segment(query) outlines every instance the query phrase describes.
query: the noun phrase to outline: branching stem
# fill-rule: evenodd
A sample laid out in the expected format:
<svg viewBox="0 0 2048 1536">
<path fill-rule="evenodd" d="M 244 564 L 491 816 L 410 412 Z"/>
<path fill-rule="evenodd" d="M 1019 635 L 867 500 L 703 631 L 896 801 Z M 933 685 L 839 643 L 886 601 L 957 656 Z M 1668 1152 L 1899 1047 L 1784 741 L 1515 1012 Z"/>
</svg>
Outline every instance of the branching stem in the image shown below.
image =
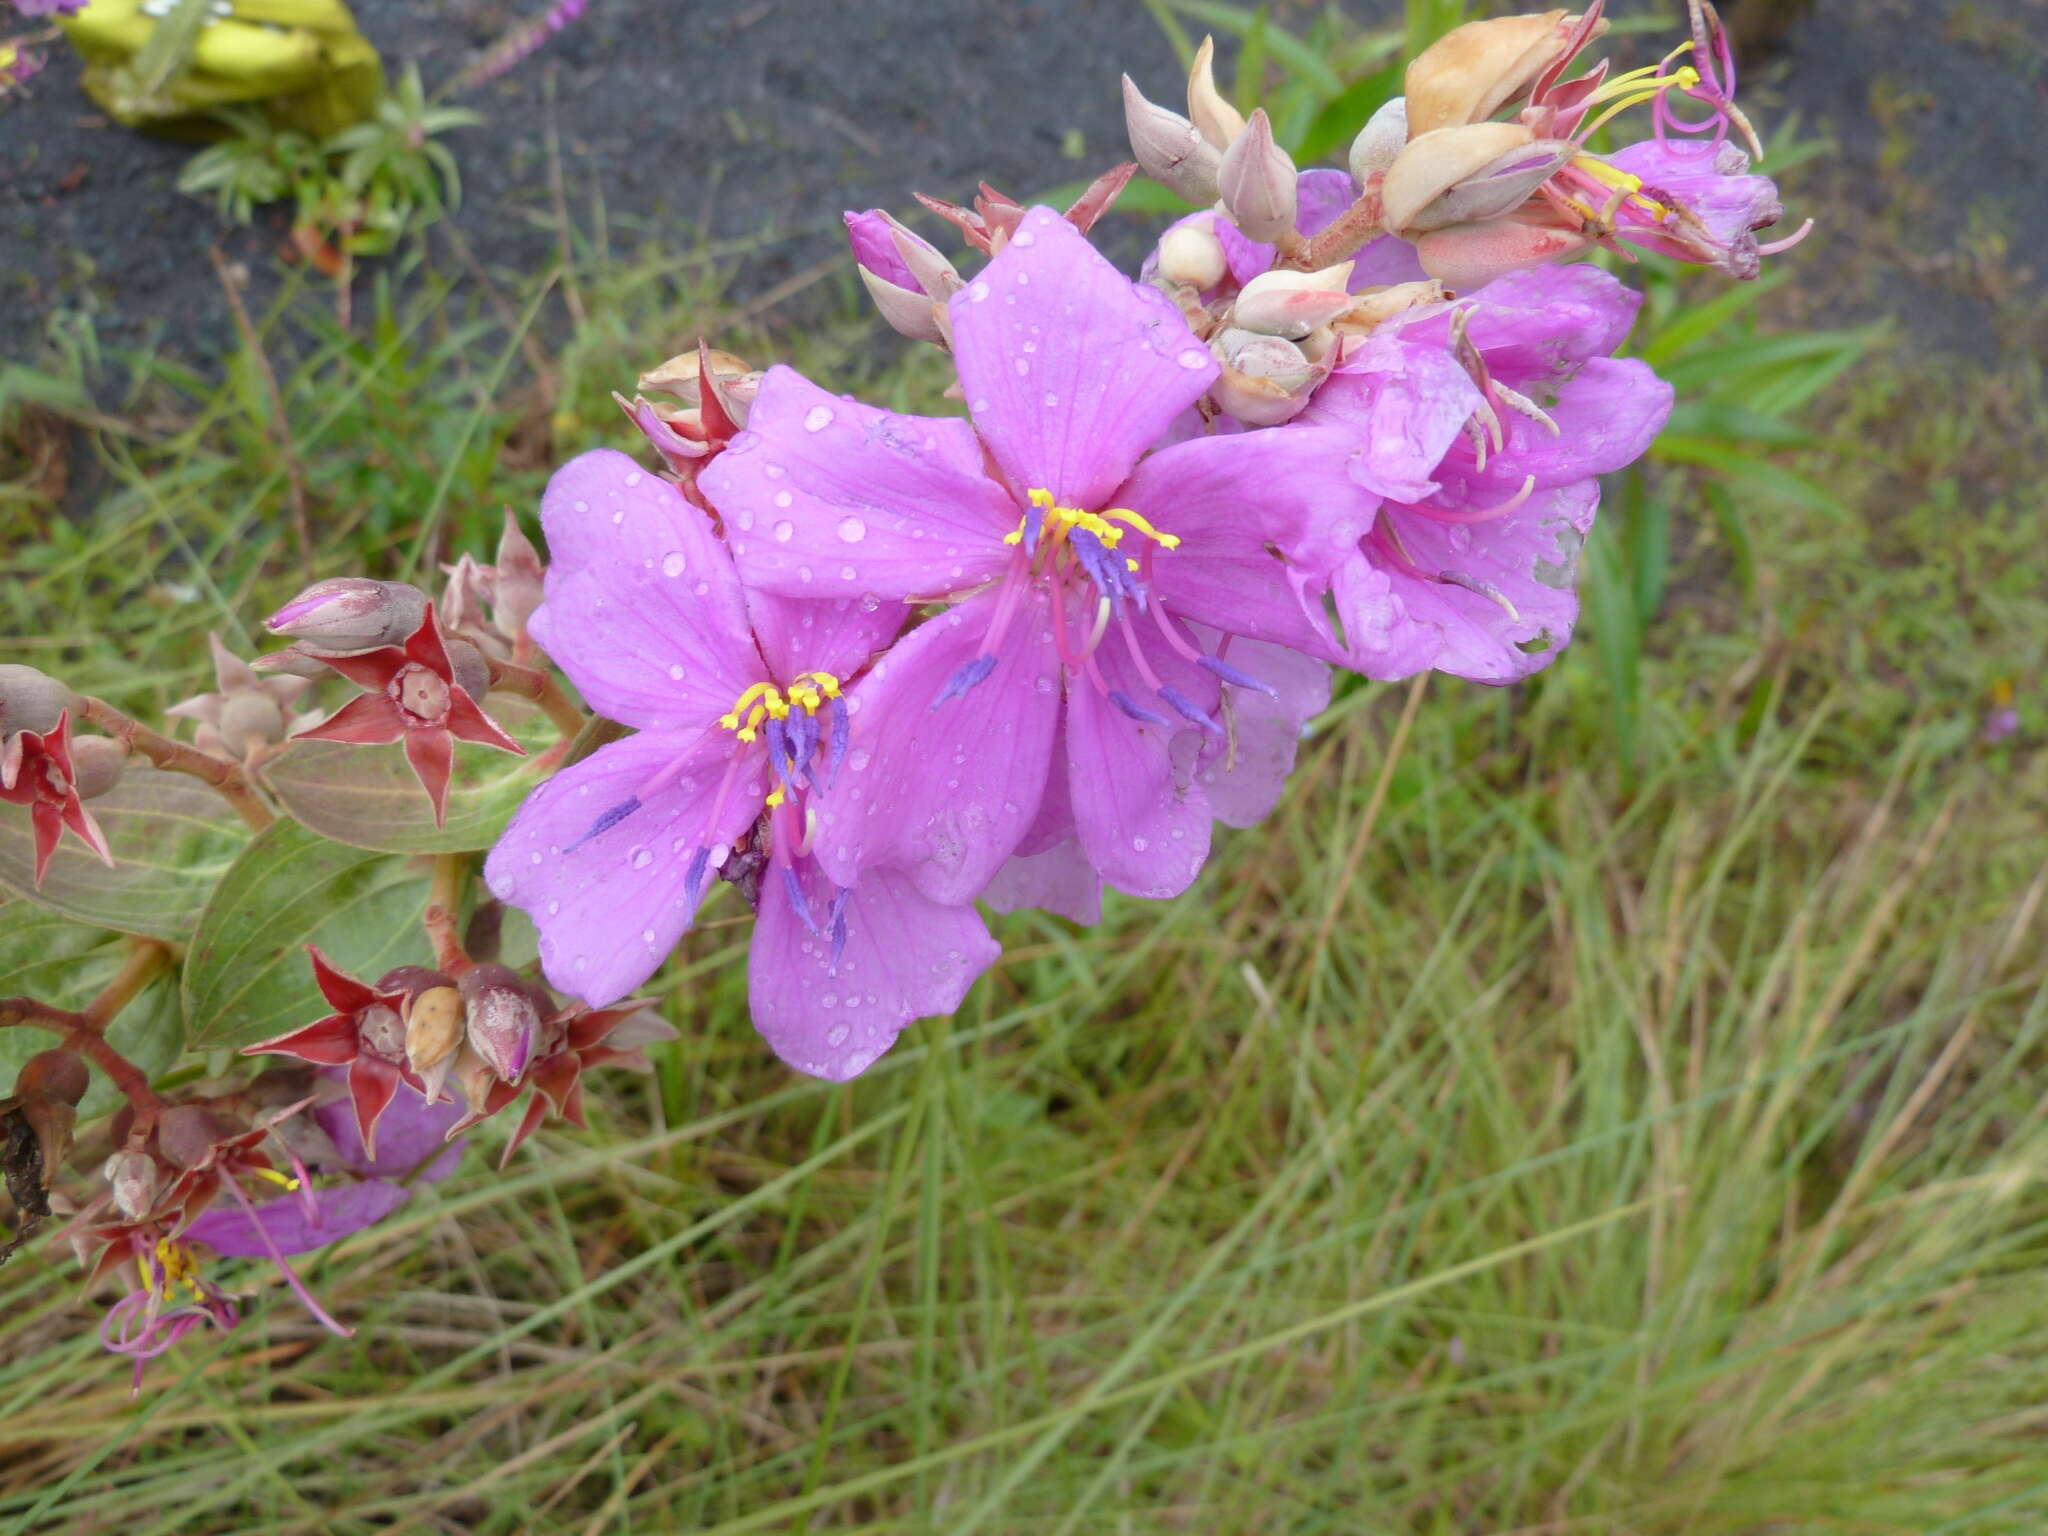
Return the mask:
<svg viewBox="0 0 2048 1536">
<path fill-rule="evenodd" d="M 201 780 L 223 797 L 252 829 L 260 831 L 272 823 L 274 816 L 257 795 L 240 765 L 160 734 L 98 698 L 84 698 L 81 707 L 84 718 L 102 727 L 130 750 L 141 754 L 159 769 L 181 773 Z"/>
</svg>

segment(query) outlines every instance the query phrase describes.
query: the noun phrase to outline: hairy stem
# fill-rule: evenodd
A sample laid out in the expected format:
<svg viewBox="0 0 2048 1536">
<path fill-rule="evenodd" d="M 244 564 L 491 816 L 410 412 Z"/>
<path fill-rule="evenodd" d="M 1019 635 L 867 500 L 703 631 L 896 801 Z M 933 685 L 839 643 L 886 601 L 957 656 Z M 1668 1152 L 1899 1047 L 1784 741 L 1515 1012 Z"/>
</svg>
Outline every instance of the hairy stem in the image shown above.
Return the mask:
<svg viewBox="0 0 2048 1536">
<path fill-rule="evenodd" d="M 217 757 L 152 730 L 98 698 L 85 698 L 81 705 L 84 718 L 106 730 L 131 751 L 138 752 L 158 768 L 198 778 L 222 796 L 252 829 L 260 831 L 275 819 L 252 788 L 242 768 L 228 759 Z"/>
<path fill-rule="evenodd" d="M 423 925 L 433 947 L 436 967 L 450 975 L 458 975 L 472 964 L 462 944 L 458 927 L 463 892 L 470 872 L 472 855 L 464 853 L 443 853 L 435 856 L 428 900 L 422 919 Z"/>
<path fill-rule="evenodd" d="M 491 691 L 502 691 L 526 698 L 538 704 L 565 738 L 573 738 L 586 725 L 586 716 L 567 696 L 548 670 L 490 658 Z"/>
</svg>

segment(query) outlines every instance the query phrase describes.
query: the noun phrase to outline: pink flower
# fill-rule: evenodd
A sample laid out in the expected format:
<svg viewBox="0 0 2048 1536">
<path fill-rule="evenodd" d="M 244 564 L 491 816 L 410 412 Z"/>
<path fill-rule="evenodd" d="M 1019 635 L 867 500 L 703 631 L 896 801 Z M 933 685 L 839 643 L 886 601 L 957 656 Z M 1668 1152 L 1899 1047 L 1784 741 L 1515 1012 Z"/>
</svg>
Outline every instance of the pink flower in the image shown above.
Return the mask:
<svg viewBox="0 0 2048 1536">
<path fill-rule="evenodd" d="M 831 396 L 785 368 L 768 374 L 745 432 L 699 483 L 726 521 L 741 578 L 761 592 L 872 602 L 946 599 L 952 606 L 904 638 L 848 695 L 858 706 L 847 773 L 816 798 L 815 860 L 832 882 L 851 885 L 865 868 L 904 868 L 923 897 L 950 905 L 974 900 L 1016 850 L 1074 839 L 1100 877 L 1133 894 L 1168 897 L 1189 885 L 1206 857 L 1213 811 L 1199 768 L 1229 753 L 1220 708 L 1226 685 L 1243 697 L 1278 690 L 1239 663 L 1229 637 L 1314 651 L 1331 645 L 1320 614 L 1304 600 L 1285 552 L 1326 538 L 1325 524 L 1373 505 L 1347 474 L 1355 446 L 1344 432 L 1271 431 L 1187 441 L 1140 458 L 1216 379 L 1219 366 L 1161 294 L 1123 279 L 1067 221 L 1041 207 L 1028 212 L 988 268 L 948 303 L 956 360 L 972 420 L 907 417 Z"/>
<path fill-rule="evenodd" d="M 744 591 L 708 518 L 675 489 L 616 452 L 595 451 L 570 462 L 550 481 L 541 510 L 552 562 L 532 633 L 597 711 L 638 731 L 548 780 L 524 805 L 485 864 L 491 889 L 535 918 L 545 973 L 556 987 L 600 1009 L 629 994 L 658 969 L 690 922 L 714 872 L 759 864 L 759 908 L 749 960 L 753 1021 L 776 1052 L 797 1069 L 836 1079 L 855 1075 L 881 1054 L 912 1017 L 951 1011 L 997 950 L 971 908 L 940 906 L 886 866 L 834 874 L 811 855 L 813 801 L 849 763 L 848 684 L 908 618 L 904 605 L 820 592 L 823 602 Z"/>
</svg>

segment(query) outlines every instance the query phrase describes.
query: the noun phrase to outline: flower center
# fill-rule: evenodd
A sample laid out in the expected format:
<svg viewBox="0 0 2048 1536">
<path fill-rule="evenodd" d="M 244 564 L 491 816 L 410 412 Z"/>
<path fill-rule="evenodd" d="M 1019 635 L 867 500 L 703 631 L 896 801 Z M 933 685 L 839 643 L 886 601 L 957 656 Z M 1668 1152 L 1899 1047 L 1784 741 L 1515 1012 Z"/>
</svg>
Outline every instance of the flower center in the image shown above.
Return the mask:
<svg viewBox="0 0 2048 1536">
<path fill-rule="evenodd" d="M 161 1300 L 168 1301 L 176 1290 L 183 1287 L 196 1301 L 205 1299 L 199 1283 L 199 1266 L 188 1245 L 162 1237 L 155 1245 L 153 1255 L 137 1255 L 136 1261 L 145 1291 Z"/>
<path fill-rule="evenodd" d="M 836 769 L 845 752 L 848 738 L 848 712 L 838 677 L 822 671 L 806 671 L 781 687 L 769 682 L 756 683 L 743 692 L 717 724 L 733 732 L 740 743 L 750 743 L 765 735 L 772 767 L 780 783 L 766 798 L 766 807 L 778 807 L 797 786 L 798 779 L 813 776 L 812 760 L 823 742 L 826 751 L 828 775 Z M 829 734 L 817 717 L 828 712 Z"/>
<path fill-rule="evenodd" d="M 794 710 L 813 717 L 830 701 L 841 698 L 842 686 L 834 675 L 823 672 L 800 673 L 786 688 L 765 682 L 753 684 L 737 698 L 732 707 L 718 722 L 721 727 L 734 731 L 740 743 L 749 743 L 756 740 L 764 721 L 786 722 Z"/>
<path fill-rule="evenodd" d="M 388 1006 L 376 1004 L 362 1010 L 355 1019 L 360 1044 L 373 1055 L 385 1060 L 395 1062 L 404 1059 L 405 1029 L 397 1013 Z"/>
<path fill-rule="evenodd" d="M 450 702 L 449 683 L 430 669 L 417 663 L 408 663 L 393 679 L 387 692 L 410 719 L 408 723 L 423 726 L 440 725 L 446 718 Z"/>
<path fill-rule="evenodd" d="M 1104 550 L 1116 550 L 1127 532 L 1134 530 L 1168 550 L 1178 548 L 1179 537 L 1156 529 L 1141 515 L 1128 509 L 1112 508 L 1097 512 L 1059 505 L 1050 490 L 1034 487 L 1027 492 L 1031 509 L 1020 516 L 1019 526 L 1003 539 L 1007 545 L 1020 546 L 1035 557 L 1041 549 L 1049 551 L 1048 560 L 1087 565 L 1088 556 L 1076 556 L 1087 544 L 1076 545 L 1075 534 L 1086 534 Z M 1136 561 L 1125 557 L 1125 568 L 1132 571 L 1139 569 Z"/>
</svg>

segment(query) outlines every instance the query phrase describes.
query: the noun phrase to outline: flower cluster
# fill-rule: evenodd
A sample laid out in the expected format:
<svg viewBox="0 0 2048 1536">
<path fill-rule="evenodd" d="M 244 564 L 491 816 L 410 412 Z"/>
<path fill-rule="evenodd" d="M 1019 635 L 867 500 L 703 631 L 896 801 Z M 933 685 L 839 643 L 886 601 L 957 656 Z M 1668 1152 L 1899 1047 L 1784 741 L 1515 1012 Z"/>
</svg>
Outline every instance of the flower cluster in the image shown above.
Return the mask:
<svg viewBox="0 0 2048 1536">
<path fill-rule="evenodd" d="M 1386 680 L 1430 669 L 1505 684 L 1544 667 L 1572 635 L 1575 563 L 1599 504 L 1599 477 L 1639 458 L 1669 415 L 1671 392 L 1642 362 L 1616 358 L 1639 300 L 1608 272 L 1560 258 L 1637 247 L 1753 276 L 1777 198 L 1728 138 L 1748 134 L 1718 20 L 1693 0 L 1693 39 L 1648 71 L 1567 74 L 1604 25 L 1598 0 L 1579 16 L 1557 11 L 1460 27 L 1413 63 L 1406 92 L 1363 127 L 1345 170 L 1296 170 L 1261 111 L 1242 118 L 1215 89 L 1207 45 L 1195 61 L 1185 118 L 1125 89 L 1138 165 L 1204 208 L 1169 229 L 1133 280 L 1097 252 L 1086 234 L 1130 172 L 1111 172 L 1064 215 L 984 189 L 971 210 L 928 200 L 988 261 L 970 275 L 885 212 L 846 216 L 862 279 L 895 329 L 950 352 L 966 417 L 918 417 L 834 394 L 784 366 L 761 373 L 704 347 L 641 380 L 682 407 L 624 402 L 667 474 L 611 450 L 588 453 L 556 473 L 541 508 L 552 561 L 532 635 L 596 710 L 634 732 L 552 777 L 526 803 L 486 864 L 492 890 L 532 914 L 552 984 L 600 1008 L 636 989 L 661 966 L 718 879 L 758 906 L 748 971 L 755 1025 L 791 1066 L 836 1080 L 861 1073 L 913 1017 L 951 1011 L 998 951 L 975 904 L 1096 919 L 1105 886 L 1152 899 L 1185 891 L 1205 864 L 1215 823 L 1249 826 L 1276 804 L 1305 722 L 1326 702 L 1332 665 Z M 1603 158 L 1585 146 L 1618 111 L 1649 103 L 1656 138 Z"/>
</svg>

